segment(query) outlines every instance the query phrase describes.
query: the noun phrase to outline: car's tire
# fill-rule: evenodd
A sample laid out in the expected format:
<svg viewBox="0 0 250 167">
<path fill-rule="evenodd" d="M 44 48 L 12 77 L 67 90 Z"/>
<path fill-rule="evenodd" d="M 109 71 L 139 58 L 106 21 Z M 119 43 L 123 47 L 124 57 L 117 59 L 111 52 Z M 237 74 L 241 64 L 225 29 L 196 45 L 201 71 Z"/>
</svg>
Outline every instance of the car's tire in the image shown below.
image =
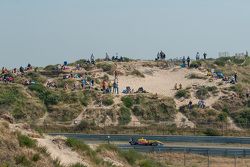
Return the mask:
<svg viewBox="0 0 250 167">
<path fill-rule="evenodd" d="M 158 146 L 158 144 L 159 143 L 156 142 L 152 143 L 152 146 Z"/>
</svg>

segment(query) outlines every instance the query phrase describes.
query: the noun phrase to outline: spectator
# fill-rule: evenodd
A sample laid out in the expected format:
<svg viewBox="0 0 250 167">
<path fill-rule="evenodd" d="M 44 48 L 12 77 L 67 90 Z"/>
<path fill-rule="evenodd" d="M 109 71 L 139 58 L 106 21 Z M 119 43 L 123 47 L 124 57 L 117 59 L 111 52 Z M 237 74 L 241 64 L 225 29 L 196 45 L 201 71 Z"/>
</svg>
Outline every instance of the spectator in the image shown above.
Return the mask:
<svg viewBox="0 0 250 167">
<path fill-rule="evenodd" d="M 197 52 L 196 57 L 196 61 L 200 60 L 200 56 L 199 52 Z"/>
<path fill-rule="evenodd" d="M 207 55 L 204 51 L 203 58 L 204 56 L 204 60 L 206 60 L 207 56 Z"/>
<path fill-rule="evenodd" d="M 187 62 L 189 68 L 190 66 L 190 57 L 188 55 Z"/>
</svg>

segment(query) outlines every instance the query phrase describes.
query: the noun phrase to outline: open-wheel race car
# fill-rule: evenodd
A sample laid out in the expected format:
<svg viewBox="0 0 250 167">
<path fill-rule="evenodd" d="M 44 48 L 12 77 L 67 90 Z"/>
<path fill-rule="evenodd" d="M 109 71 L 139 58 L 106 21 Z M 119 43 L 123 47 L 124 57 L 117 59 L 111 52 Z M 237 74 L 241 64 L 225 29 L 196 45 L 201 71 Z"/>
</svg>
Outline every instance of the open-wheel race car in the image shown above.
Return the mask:
<svg viewBox="0 0 250 167">
<path fill-rule="evenodd" d="M 151 146 L 156 146 L 165 145 L 163 143 L 157 140 L 149 140 L 142 138 L 136 140 L 133 138 L 131 138 L 129 142 L 131 146 L 132 145 L 136 145 Z"/>
</svg>

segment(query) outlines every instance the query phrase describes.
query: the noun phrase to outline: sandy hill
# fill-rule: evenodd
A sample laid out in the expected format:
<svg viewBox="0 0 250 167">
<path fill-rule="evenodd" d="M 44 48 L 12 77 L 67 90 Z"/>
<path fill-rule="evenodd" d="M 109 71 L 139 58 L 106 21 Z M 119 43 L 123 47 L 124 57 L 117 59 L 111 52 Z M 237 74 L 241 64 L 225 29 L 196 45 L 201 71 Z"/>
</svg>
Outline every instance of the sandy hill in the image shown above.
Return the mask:
<svg viewBox="0 0 250 167">
<path fill-rule="evenodd" d="M 141 61 L 125 60 L 127 62 L 97 61 L 95 65 L 86 63 L 83 59 L 63 67 L 60 65 L 50 65 L 44 68 L 37 68 L 29 69 L 22 74 L 19 73 L 15 74 L 8 73 L 1 76 L 9 75 L 14 77 L 14 83 L 0 83 L 0 89 L 1 93 L 0 97 L 1 113 L 2 117 L 8 117 L 16 122 L 27 122 L 36 127 L 49 130 L 86 131 L 101 132 L 105 126 L 105 130 L 112 131 L 114 126 L 121 128 L 127 127 L 144 129 L 142 128 L 146 126 L 151 127 L 166 125 L 174 125 L 183 128 L 187 127 L 196 128 L 202 127 L 207 123 L 214 124 L 219 127 L 224 124 L 228 124 L 229 129 L 238 130 L 247 126 L 243 119 L 248 112 L 249 108 L 249 101 L 247 98 L 247 94 L 249 87 L 249 57 L 241 62 L 235 58 L 221 58 L 216 59 L 193 61 L 190 68 L 180 66 L 181 62 L 165 61 Z M 107 88 L 112 87 L 115 79 L 115 74 L 118 76 L 119 94 L 109 93 L 103 93 L 103 87 Z M 235 73 L 237 71 L 238 81 L 235 85 L 228 81 L 224 81 L 216 74 L 221 73 L 230 79 Z M 130 86 L 131 93 L 120 93 Z M 198 103 L 201 99 L 205 102 L 204 106 L 199 106 Z M 81 85 L 83 79 L 87 80 L 83 90 Z M 187 107 L 190 101 L 192 102 L 192 107 Z M 143 91 L 138 91 L 139 88 L 143 88 Z M 93 79 L 94 85 L 90 85 Z"/>
</svg>

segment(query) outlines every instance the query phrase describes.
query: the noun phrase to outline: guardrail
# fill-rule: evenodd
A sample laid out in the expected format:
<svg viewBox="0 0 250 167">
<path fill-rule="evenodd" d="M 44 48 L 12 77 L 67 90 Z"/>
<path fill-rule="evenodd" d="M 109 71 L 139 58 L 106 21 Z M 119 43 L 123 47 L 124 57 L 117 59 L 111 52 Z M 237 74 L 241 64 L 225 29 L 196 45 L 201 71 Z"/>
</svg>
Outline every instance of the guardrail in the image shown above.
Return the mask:
<svg viewBox="0 0 250 167">
<path fill-rule="evenodd" d="M 107 135 L 99 134 L 101 135 L 89 134 L 83 134 L 65 133 L 51 133 L 48 135 L 57 136 L 55 135 L 60 135 L 65 136 L 71 138 L 75 138 L 87 140 L 107 141 L 109 136 L 109 141 L 128 141 L 132 137 L 135 139 L 143 137 L 150 140 L 158 140 L 164 142 L 180 142 L 199 143 L 231 143 L 246 144 L 250 144 L 250 137 L 234 137 L 214 136 L 163 136 L 155 135 L 157 136 L 144 135 Z"/>
<path fill-rule="evenodd" d="M 216 156 L 220 156 L 243 157 L 250 156 L 250 149 L 238 148 L 226 148 L 208 147 L 190 147 L 172 146 L 138 146 L 122 145 L 118 145 L 119 148 L 125 150 L 133 149 L 140 152 L 155 152 L 160 153 L 165 152 L 184 153 L 198 154 L 205 155 Z"/>
</svg>

